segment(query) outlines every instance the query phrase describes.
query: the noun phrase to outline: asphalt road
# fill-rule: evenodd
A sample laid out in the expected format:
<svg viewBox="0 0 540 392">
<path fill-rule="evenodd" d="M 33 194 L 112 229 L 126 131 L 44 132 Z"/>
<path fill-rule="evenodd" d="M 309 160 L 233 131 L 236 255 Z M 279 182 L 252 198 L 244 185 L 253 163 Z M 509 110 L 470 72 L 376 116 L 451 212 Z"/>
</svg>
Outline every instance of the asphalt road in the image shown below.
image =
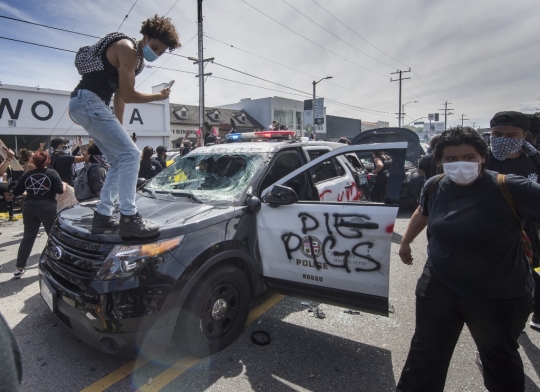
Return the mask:
<svg viewBox="0 0 540 392">
<path fill-rule="evenodd" d="M 318 307 L 326 314 L 324 319 L 314 317 L 300 299 L 267 293 L 254 301 L 251 322 L 237 341 L 220 353 L 201 360 L 192 359 L 177 352 L 169 352 L 152 359 L 142 356 L 136 359 L 119 358 L 104 354 L 82 343 L 56 321 L 39 295 L 37 260 L 46 240 L 45 234 L 35 242 L 27 273 L 19 280 L 12 279 L 18 245 L 22 234 L 22 222 L 0 221 L 0 263 L 3 267 L 0 273 L 0 310 L 12 328 L 21 348 L 24 370 L 22 391 L 159 391 L 390 391 L 394 390 L 407 355 L 414 328 L 414 289 L 426 257 L 426 242 L 424 233 L 413 243 L 414 266 L 405 266 L 398 260 L 397 247 L 408 221 L 408 214 L 401 214 L 395 226 L 392 248 L 391 299 L 395 312 L 387 318 L 364 314 L 345 314 L 344 309 L 323 304 Z M 485 391 L 481 375 L 475 363 L 475 346 L 466 328 L 456 348 L 448 375 L 446 391 Z M 540 391 L 540 334 L 527 328 L 520 338 L 521 354 L 525 366 L 527 391 Z M 251 342 L 251 333 L 257 329 L 270 333 L 272 341 L 268 346 L 257 346 Z"/>
</svg>

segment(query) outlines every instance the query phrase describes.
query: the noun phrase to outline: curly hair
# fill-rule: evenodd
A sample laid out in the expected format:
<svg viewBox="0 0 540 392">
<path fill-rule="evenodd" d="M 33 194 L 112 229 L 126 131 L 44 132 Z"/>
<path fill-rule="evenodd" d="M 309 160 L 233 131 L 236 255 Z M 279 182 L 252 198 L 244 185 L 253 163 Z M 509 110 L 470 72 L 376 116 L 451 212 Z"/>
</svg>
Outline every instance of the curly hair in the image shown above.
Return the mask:
<svg viewBox="0 0 540 392">
<path fill-rule="evenodd" d="M 463 127 L 465 128 L 451 129 L 445 131 L 441 134 L 434 151 L 434 155 L 437 161 L 440 162 L 445 148 L 449 146 L 458 146 L 462 144 L 467 144 L 472 146 L 482 158 L 488 156 L 488 147 L 486 142 L 483 137 L 479 135 L 476 131 L 469 127 Z"/>
<path fill-rule="evenodd" d="M 33 152 L 26 148 L 23 148 L 19 150 L 19 153 L 20 159 L 23 163 L 27 163 L 29 161 L 33 154 Z"/>
<path fill-rule="evenodd" d="M 150 18 L 143 22 L 140 33 L 147 36 L 149 38 L 156 39 L 160 41 L 168 47 L 169 51 L 171 51 L 181 46 L 177 32 L 175 27 L 172 23 L 170 18 L 161 17 L 156 14 L 153 18 Z"/>
<path fill-rule="evenodd" d="M 50 163 L 50 159 L 49 154 L 47 150 L 43 151 L 37 151 L 32 157 L 33 164 L 38 168 L 43 168 L 47 167 Z"/>
</svg>

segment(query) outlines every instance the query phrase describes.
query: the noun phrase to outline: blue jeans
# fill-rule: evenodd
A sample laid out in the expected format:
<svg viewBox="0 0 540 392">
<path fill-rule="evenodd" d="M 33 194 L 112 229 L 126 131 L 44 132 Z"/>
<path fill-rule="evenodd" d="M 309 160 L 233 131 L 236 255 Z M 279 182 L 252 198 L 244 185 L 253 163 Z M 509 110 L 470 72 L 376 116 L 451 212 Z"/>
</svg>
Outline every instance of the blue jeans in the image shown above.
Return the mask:
<svg viewBox="0 0 540 392">
<path fill-rule="evenodd" d="M 100 196 L 100 200 L 97 205 L 97 212 L 103 215 L 112 216 L 114 209 L 114 201 L 118 195 L 120 213 L 127 215 L 134 215 L 137 211 L 135 203 L 136 187 L 141 153 L 109 107 L 93 92 L 83 89 L 77 91 L 77 96 L 70 99 L 69 107 L 71 119 L 82 126 L 92 138 L 110 164 Z"/>
</svg>

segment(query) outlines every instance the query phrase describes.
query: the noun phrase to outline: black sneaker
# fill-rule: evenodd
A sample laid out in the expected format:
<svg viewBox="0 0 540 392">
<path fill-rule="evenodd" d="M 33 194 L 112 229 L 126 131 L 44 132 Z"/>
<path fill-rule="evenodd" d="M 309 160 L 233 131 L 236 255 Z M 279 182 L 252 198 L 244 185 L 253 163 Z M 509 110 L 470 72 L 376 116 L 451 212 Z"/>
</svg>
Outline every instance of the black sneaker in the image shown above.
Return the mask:
<svg viewBox="0 0 540 392">
<path fill-rule="evenodd" d="M 94 210 L 94 217 L 92 223 L 91 234 L 101 234 L 107 232 L 105 231 L 118 230 L 119 224 L 115 217 L 103 215 Z"/>
<path fill-rule="evenodd" d="M 142 219 L 142 218 L 138 212 L 134 215 L 127 215 L 121 214 L 119 229 L 119 233 L 121 237 L 150 237 L 158 235 L 160 230 L 158 225 L 148 221 Z"/>
<path fill-rule="evenodd" d="M 14 272 L 14 279 L 19 279 L 26 271 L 26 269 L 24 268 L 21 270 L 16 269 Z"/>
<path fill-rule="evenodd" d="M 530 324 L 530 328 L 536 330 L 536 331 L 540 331 L 540 315 L 538 314 L 533 314 Z"/>
</svg>

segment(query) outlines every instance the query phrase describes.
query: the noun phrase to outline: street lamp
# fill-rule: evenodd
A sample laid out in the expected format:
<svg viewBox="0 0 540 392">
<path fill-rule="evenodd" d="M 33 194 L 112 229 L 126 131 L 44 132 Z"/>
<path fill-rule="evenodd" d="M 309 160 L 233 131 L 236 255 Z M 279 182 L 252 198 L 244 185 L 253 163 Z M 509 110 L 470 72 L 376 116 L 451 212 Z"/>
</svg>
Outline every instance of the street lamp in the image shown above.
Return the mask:
<svg viewBox="0 0 540 392">
<path fill-rule="evenodd" d="M 312 107 L 313 119 L 313 125 L 315 128 L 315 108 L 316 90 L 316 85 L 323 80 L 334 78 L 332 76 L 328 76 L 324 78 L 323 78 L 318 81 L 313 81 L 313 103 Z M 302 136 L 304 136 L 304 131 L 302 128 Z"/>
<path fill-rule="evenodd" d="M 420 101 L 411 101 L 409 102 L 408 102 L 402 105 L 402 121 L 404 124 L 405 110 L 405 106 L 408 104 L 413 103 L 417 103 Z"/>
</svg>

